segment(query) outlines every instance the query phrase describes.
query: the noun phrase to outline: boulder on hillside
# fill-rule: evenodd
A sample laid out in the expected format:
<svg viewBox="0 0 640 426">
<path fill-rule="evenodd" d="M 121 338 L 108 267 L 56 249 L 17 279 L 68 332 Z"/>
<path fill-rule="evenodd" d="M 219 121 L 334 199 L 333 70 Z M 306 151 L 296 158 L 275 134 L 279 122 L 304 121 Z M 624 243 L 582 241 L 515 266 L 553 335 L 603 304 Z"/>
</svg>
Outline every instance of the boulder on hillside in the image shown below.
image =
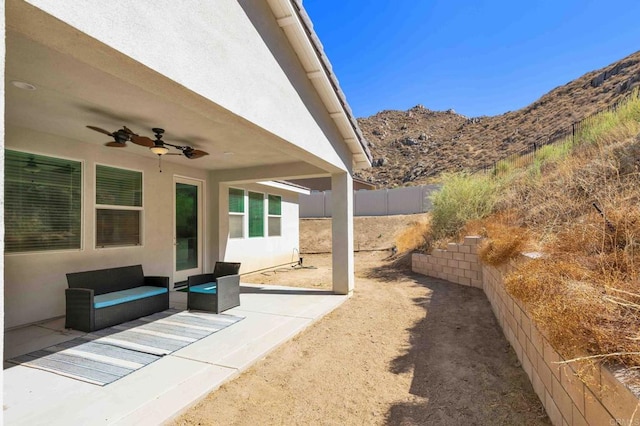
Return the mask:
<svg viewBox="0 0 640 426">
<path fill-rule="evenodd" d="M 387 160 L 383 157 L 375 159 L 374 159 L 372 163 L 372 167 L 379 167 L 384 166 L 387 162 Z"/>
</svg>

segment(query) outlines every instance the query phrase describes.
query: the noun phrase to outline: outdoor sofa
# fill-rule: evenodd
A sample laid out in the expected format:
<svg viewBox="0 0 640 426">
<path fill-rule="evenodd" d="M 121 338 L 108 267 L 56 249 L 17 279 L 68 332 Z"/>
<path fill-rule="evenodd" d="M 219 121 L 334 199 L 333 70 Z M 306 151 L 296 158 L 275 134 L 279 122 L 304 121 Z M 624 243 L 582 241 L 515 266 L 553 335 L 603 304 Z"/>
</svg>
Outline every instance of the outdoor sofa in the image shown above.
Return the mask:
<svg viewBox="0 0 640 426">
<path fill-rule="evenodd" d="M 66 318 L 65 327 L 87 332 L 91 332 L 165 310 L 169 308 L 169 277 L 151 276 L 144 277 L 142 265 L 129 266 L 71 273 L 66 274 L 69 288 L 65 290 L 66 306 Z"/>
<path fill-rule="evenodd" d="M 188 277 L 188 293 L 187 308 L 190 310 L 199 310 L 219 313 L 240 305 L 240 275 L 238 274 L 241 264 L 233 262 L 216 262 L 213 273 L 196 275 Z"/>
</svg>

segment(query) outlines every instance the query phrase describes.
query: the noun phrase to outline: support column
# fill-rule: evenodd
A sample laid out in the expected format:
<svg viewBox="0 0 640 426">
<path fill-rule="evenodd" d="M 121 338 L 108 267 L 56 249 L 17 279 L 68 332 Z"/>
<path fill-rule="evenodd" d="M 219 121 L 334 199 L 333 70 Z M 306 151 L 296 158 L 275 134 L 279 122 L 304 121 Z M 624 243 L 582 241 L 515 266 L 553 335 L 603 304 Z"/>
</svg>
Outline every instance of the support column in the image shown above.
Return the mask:
<svg viewBox="0 0 640 426">
<path fill-rule="evenodd" d="M 228 185 L 221 183 L 212 172 L 208 188 L 208 218 L 207 229 L 208 239 L 207 248 L 207 258 L 204 263 L 205 271 L 212 271 L 216 260 L 223 261 L 226 253 L 227 238 L 228 232 Z"/>
<path fill-rule="evenodd" d="M 354 287 L 354 264 L 353 249 L 354 245 L 353 224 L 353 181 L 351 175 L 346 173 L 332 174 L 331 178 L 332 186 L 332 269 L 333 291 L 338 294 L 350 295 L 353 291 Z"/>
</svg>

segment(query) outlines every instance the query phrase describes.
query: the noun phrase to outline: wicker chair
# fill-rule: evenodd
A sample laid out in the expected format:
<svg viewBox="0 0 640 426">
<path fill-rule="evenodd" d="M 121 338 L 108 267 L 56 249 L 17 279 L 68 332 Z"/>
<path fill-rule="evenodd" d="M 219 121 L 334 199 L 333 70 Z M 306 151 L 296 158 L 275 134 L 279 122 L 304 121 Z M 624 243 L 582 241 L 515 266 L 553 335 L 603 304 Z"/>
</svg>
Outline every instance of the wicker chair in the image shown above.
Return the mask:
<svg viewBox="0 0 640 426">
<path fill-rule="evenodd" d="M 190 310 L 199 310 L 219 313 L 240 305 L 239 295 L 240 291 L 240 275 L 238 274 L 241 264 L 233 262 L 216 262 L 213 273 L 196 275 L 188 277 L 188 293 L 187 308 Z"/>
</svg>

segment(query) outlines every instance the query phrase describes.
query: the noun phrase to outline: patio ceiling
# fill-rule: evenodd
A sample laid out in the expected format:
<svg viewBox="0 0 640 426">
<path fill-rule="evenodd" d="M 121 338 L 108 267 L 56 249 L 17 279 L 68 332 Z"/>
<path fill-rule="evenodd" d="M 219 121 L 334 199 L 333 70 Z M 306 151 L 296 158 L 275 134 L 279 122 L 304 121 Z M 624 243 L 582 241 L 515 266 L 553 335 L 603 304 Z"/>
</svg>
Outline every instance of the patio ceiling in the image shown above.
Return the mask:
<svg viewBox="0 0 640 426">
<path fill-rule="evenodd" d="M 180 156 L 166 156 L 164 161 L 187 163 L 191 167 L 214 170 L 247 168 L 291 163 L 308 162 L 327 170 L 321 159 L 310 158 L 309 154 L 150 69 L 49 17 L 37 16 L 39 22 L 23 22 L 19 19 L 12 20 L 8 10 L 6 45 L 5 100 L 5 125 L 9 128 L 16 126 L 91 144 L 103 145 L 111 138 L 87 129 L 86 124 L 114 131 L 125 125 L 140 135 L 153 137 L 152 127 L 160 127 L 166 130 L 164 140 L 170 143 L 186 145 L 209 152 L 209 156 L 192 161 Z M 120 150 L 125 155 L 137 155 L 154 159 L 154 155 L 146 148 L 129 143 L 127 148 Z M 12 80 L 26 82 L 37 87 L 34 91 L 20 89 L 11 84 Z"/>
</svg>

